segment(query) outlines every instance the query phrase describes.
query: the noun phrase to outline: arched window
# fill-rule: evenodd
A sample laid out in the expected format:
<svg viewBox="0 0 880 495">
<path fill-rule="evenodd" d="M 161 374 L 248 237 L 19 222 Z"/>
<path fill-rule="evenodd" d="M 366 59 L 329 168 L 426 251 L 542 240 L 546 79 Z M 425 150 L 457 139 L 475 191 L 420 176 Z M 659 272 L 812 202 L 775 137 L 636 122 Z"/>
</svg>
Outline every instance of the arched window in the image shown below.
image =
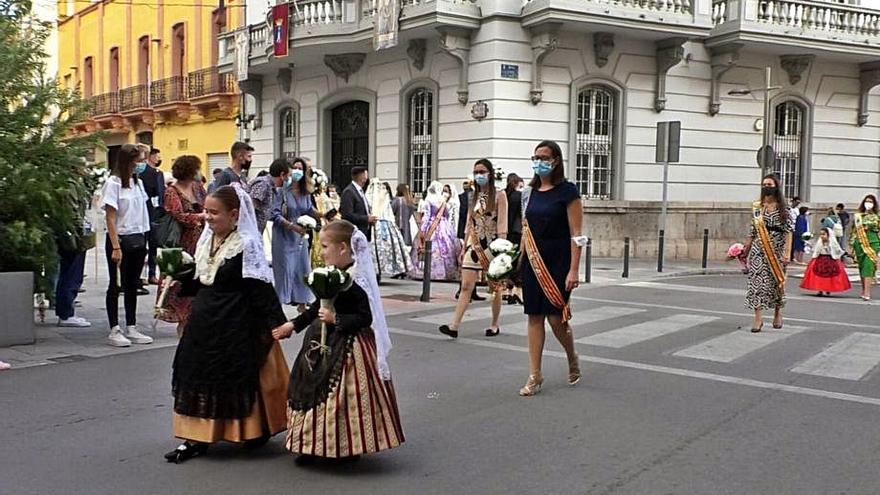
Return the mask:
<svg viewBox="0 0 880 495">
<path fill-rule="evenodd" d="M 575 182 L 583 196 L 592 199 L 611 199 L 614 189 L 614 171 L 616 128 L 615 116 L 618 104 L 615 91 L 601 85 L 590 85 L 578 91 L 576 105 L 575 140 L 576 150 L 574 168 Z"/>
<path fill-rule="evenodd" d="M 434 141 L 435 131 L 434 127 L 435 101 L 434 92 L 427 88 L 419 88 L 412 91 L 408 97 L 407 104 L 408 117 L 406 122 L 407 134 L 407 148 L 406 181 L 414 194 L 422 192 L 426 189 L 433 177 L 434 167 Z"/>
<path fill-rule="evenodd" d="M 782 182 L 784 195 L 789 199 L 802 194 L 801 187 L 804 169 L 805 117 L 805 109 L 795 101 L 785 101 L 775 107 L 774 129 L 772 146 L 776 154 L 773 172 L 778 174 Z"/>
<path fill-rule="evenodd" d="M 281 144 L 280 151 L 282 156 L 291 159 L 298 155 L 297 136 L 298 138 L 298 112 L 292 107 L 284 107 L 279 114 L 279 141 Z"/>
</svg>

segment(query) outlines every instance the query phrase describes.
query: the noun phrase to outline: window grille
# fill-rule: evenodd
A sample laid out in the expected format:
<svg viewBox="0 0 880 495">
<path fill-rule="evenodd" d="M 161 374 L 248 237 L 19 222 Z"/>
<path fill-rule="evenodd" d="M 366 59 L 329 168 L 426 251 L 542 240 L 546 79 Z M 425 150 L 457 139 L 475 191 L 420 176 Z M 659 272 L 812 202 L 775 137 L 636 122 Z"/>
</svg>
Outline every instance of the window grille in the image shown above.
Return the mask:
<svg viewBox="0 0 880 495">
<path fill-rule="evenodd" d="M 775 113 L 774 132 L 772 146 L 775 152 L 774 173 L 778 174 L 782 182 L 784 195 L 789 199 L 800 195 L 800 183 L 802 175 L 802 153 L 804 108 L 792 101 L 787 101 L 776 106 Z"/>
<path fill-rule="evenodd" d="M 296 157 L 298 152 L 297 147 L 297 113 L 293 108 L 287 107 L 282 110 L 280 116 L 280 130 L 281 152 L 281 156 L 291 160 Z"/>
<path fill-rule="evenodd" d="M 592 199 L 610 199 L 612 194 L 613 168 L 614 118 L 616 101 L 614 93 L 605 87 L 592 86 L 579 91 L 577 100 L 575 182 L 582 196 Z"/>
<path fill-rule="evenodd" d="M 408 130 L 408 160 L 406 172 L 406 179 L 413 193 L 417 194 L 426 190 L 432 178 L 433 173 L 434 105 L 434 93 L 424 87 L 414 91 L 409 98 L 409 116 L 407 124 Z"/>
</svg>

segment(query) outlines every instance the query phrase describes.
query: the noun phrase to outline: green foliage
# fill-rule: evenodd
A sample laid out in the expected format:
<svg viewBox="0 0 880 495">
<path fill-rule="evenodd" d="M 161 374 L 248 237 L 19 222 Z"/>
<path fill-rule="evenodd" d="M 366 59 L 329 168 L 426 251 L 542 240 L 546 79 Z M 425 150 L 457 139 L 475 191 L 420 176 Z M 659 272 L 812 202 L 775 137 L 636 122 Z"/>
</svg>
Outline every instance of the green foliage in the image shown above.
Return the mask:
<svg viewBox="0 0 880 495">
<path fill-rule="evenodd" d="M 0 271 L 33 271 L 37 277 L 37 291 L 45 292 L 48 287 L 46 279 L 52 275 L 57 265 L 57 241 L 68 243 L 82 233 L 82 205 L 87 203 L 93 192 L 95 178 L 85 158 L 97 145 L 98 136 L 72 136 L 72 124 L 84 118 L 84 105 L 76 92 L 61 88 L 53 77 L 46 76 L 46 55 L 44 45 L 50 31 L 50 25 L 39 21 L 30 14 L 31 2 L 26 0 L 0 0 L 0 124 Z"/>
</svg>

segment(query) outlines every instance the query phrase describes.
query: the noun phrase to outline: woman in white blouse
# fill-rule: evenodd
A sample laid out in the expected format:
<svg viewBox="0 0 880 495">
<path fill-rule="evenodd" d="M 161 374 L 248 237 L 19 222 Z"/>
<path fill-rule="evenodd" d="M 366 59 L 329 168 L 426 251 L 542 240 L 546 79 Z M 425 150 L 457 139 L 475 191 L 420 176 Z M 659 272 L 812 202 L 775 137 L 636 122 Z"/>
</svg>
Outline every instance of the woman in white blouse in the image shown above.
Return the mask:
<svg viewBox="0 0 880 495">
<path fill-rule="evenodd" d="M 109 284 L 106 296 L 106 306 L 110 329 L 108 343 L 113 346 L 126 347 L 132 344 L 150 344 L 154 339 L 139 332 L 136 325 L 137 300 L 140 276 L 147 252 L 146 237 L 150 229 L 150 223 L 147 208 L 148 197 L 137 175 L 146 165 L 146 158 L 136 145 L 126 144 L 121 147 L 116 164 L 102 191 L 101 207 L 106 211 L 107 235 L 105 247 L 108 262 Z M 126 327 L 124 332 L 120 329 L 118 312 L 119 280 L 124 297 Z"/>
</svg>

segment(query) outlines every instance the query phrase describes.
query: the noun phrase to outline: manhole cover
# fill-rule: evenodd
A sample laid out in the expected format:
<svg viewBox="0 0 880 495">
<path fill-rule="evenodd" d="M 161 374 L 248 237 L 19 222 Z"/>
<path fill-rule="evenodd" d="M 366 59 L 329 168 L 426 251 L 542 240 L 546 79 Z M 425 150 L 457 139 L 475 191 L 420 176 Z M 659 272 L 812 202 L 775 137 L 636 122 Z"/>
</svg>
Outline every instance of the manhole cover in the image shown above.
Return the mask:
<svg viewBox="0 0 880 495">
<path fill-rule="evenodd" d="M 68 363 L 77 362 L 85 360 L 90 358 L 88 356 L 80 355 L 70 355 L 61 357 L 49 359 L 47 360 L 57 363 Z"/>
</svg>

